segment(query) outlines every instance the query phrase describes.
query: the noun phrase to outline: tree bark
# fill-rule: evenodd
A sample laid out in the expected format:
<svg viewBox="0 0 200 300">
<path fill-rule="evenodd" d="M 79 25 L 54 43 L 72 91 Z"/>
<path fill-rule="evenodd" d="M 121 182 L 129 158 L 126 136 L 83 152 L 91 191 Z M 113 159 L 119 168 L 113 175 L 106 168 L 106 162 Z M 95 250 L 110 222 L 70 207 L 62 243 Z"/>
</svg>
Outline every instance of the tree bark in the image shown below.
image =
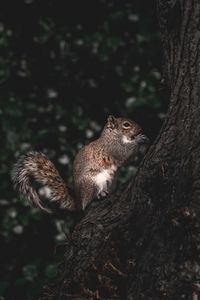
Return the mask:
<svg viewBox="0 0 200 300">
<path fill-rule="evenodd" d="M 51 286 L 46 288 L 41 299 L 127 299 L 131 300 L 148 299 L 196 299 L 200 289 L 200 156 L 200 9 L 200 0 L 158 0 L 158 16 L 163 44 L 165 81 L 170 92 L 170 100 L 168 112 L 160 133 L 146 155 L 135 179 L 130 182 L 122 192 L 119 191 L 104 201 L 92 203 L 86 214 L 75 228 L 70 239 L 67 244 L 65 257 L 58 280 Z"/>
</svg>

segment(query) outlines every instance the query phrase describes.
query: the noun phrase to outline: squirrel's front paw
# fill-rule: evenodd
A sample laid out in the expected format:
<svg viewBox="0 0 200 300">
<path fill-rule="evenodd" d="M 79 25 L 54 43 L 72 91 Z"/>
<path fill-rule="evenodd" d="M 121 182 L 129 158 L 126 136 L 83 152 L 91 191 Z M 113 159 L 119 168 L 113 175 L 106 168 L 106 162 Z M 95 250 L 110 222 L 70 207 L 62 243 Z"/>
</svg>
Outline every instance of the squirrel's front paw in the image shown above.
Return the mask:
<svg viewBox="0 0 200 300">
<path fill-rule="evenodd" d="M 108 194 L 108 191 L 107 191 L 102 190 L 98 192 L 97 195 L 97 199 L 105 198 Z"/>
</svg>

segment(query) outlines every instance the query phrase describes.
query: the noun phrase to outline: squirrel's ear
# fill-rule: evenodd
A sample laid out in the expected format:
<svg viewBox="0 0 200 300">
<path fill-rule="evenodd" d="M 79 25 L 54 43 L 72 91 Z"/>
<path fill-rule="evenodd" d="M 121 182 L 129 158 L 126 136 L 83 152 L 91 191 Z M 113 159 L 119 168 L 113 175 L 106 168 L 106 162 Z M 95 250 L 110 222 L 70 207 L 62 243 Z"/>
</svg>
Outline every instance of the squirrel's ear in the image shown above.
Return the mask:
<svg viewBox="0 0 200 300">
<path fill-rule="evenodd" d="M 115 128 L 116 124 L 116 119 L 113 115 L 109 115 L 107 121 L 107 128 L 111 128 L 111 129 Z"/>
</svg>

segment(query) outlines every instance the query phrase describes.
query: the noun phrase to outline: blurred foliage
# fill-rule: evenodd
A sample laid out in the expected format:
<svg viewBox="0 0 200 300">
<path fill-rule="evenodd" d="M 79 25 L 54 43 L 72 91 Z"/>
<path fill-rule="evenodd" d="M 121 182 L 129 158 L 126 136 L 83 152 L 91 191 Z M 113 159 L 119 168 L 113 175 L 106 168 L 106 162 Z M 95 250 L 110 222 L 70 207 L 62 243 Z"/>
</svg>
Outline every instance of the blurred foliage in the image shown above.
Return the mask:
<svg viewBox="0 0 200 300">
<path fill-rule="evenodd" d="M 0 205 L 1 227 L 0 240 L 1 244 L 0 299 L 36 299 L 45 281 L 55 276 L 57 263 L 64 252 L 64 245 L 66 237 L 74 223 L 74 218 L 67 214 L 63 218 L 60 214 L 46 215 L 35 208 L 31 208 L 13 192 L 10 180 L 10 170 L 19 155 L 29 150 L 39 150 L 45 152 L 55 163 L 60 172 L 70 185 L 72 181 L 71 171 L 73 158 L 80 147 L 96 137 L 104 123 L 108 114 L 123 115 L 134 119 L 140 123 L 149 137 L 153 140 L 158 132 L 164 116 L 166 101 L 160 101 L 160 86 L 161 78 L 160 71 L 161 59 L 156 10 L 154 1 L 134 0 L 121 1 L 113 0 L 80 1 L 30 0 L 4 1 L 0 3 L 0 131 L 2 146 L 0 152 Z"/>
</svg>

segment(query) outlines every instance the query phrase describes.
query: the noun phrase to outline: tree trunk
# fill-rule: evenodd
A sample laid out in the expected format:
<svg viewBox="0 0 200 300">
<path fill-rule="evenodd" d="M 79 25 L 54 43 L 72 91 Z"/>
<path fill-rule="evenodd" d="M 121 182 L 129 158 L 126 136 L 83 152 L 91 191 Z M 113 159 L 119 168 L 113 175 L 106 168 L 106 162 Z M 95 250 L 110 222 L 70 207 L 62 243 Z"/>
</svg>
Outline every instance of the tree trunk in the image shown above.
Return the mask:
<svg viewBox="0 0 200 300">
<path fill-rule="evenodd" d="M 59 278 L 53 285 L 45 289 L 42 299 L 127 299 L 131 300 L 150 299 L 197 299 L 200 276 L 200 153 L 200 6 L 199 0 L 158 0 L 158 13 L 163 43 L 165 64 L 164 69 L 166 83 L 170 92 L 170 102 L 167 116 L 160 133 L 155 142 L 150 148 L 139 170 L 135 180 L 130 183 L 122 193 L 119 191 L 104 201 L 92 204 L 86 214 L 74 230 L 71 238 L 66 247 L 66 253 Z"/>
</svg>

